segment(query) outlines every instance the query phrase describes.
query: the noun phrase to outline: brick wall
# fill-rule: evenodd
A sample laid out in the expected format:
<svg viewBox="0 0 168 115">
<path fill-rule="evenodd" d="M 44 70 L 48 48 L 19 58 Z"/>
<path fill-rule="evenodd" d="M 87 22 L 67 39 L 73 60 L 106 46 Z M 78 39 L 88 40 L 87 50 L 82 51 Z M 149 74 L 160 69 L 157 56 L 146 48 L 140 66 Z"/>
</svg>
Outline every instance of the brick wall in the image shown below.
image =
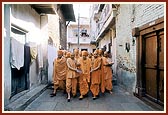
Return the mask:
<svg viewBox="0 0 168 115">
<path fill-rule="evenodd" d="M 132 40 L 134 39 L 132 36 L 132 28 L 137 27 L 139 27 L 145 24 L 155 20 L 159 18 L 164 16 L 164 5 L 162 4 L 121 4 L 119 8 L 118 8 L 116 20 L 116 59 L 117 61 L 116 72 L 118 80 L 118 82 L 128 90 L 128 91 L 133 92 L 135 91 L 136 79 L 136 41 L 135 39 L 135 44 L 134 46 Z M 128 53 L 126 50 L 126 43 L 129 43 L 130 45 L 130 49 Z"/>
<path fill-rule="evenodd" d="M 155 20 L 164 16 L 164 4 L 136 4 L 134 5 L 135 13 L 135 26 L 141 26 L 147 23 Z"/>
</svg>

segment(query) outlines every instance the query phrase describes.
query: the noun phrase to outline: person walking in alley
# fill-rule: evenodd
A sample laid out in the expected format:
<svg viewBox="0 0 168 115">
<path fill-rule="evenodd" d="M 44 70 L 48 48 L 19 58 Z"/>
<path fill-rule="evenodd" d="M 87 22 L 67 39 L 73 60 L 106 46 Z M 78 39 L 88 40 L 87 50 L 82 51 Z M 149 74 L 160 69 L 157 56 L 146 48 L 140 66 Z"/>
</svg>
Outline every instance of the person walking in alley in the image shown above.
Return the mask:
<svg viewBox="0 0 168 115">
<path fill-rule="evenodd" d="M 65 57 L 66 59 L 71 58 L 71 53 L 70 52 L 66 52 L 66 56 Z"/>
<path fill-rule="evenodd" d="M 91 61 L 93 58 L 93 54 L 91 53 L 89 53 L 88 57 Z"/>
<path fill-rule="evenodd" d="M 101 87 L 103 92 L 102 92 L 103 94 L 105 90 L 108 90 L 111 95 L 112 93 L 112 72 L 111 67 L 113 63 L 111 59 L 108 57 L 108 53 L 106 52 L 104 52 L 104 57 L 102 57 L 103 71 L 104 80 L 103 78 L 101 82 L 102 82 L 102 83 Z"/>
<path fill-rule="evenodd" d="M 98 53 L 96 52 L 94 52 L 94 57 L 92 61 L 91 72 L 91 84 L 90 89 L 93 95 L 93 100 L 94 100 L 98 97 L 96 97 L 99 93 L 99 92 L 100 88 L 99 90 L 100 80 L 100 74 L 101 70 L 100 72 L 101 63 L 101 59 L 102 58 L 98 57 Z"/>
<path fill-rule="evenodd" d="M 101 58 L 101 62 L 100 73 L 100 89 L 102 93 L 103 95 L 105 90 L 104 86 L 104 82 L 101 81 L 104 81 L 104 71 L 102 57 L 103 59 L 103 53 L 102 49 L 98 49 L 96 50 L 98 54 L 99 59 L 100 58 Z M 98 94 L 98 96 L 99 96 L 99 95 Z"/>
<path fill-rule="evenodd" d="M 74 57 L 76 56 L 74 55 L 76 54 L 72 53 L 70 54 L 70 58 L 68 58 L 66 64 L 67 62 L 67 69 L 66 84 L 66 89 L 68 96 L 68 102 L 70 102 L 70 91 L 72 94 L 74 98 L 76 95 L 77 83 L 77 79 L 76 72 L 78 72 L 77 68 L 76 67 L 76 61 Z"/>
<path fill-rule="evenodd" d="M 79 85 L 80 95 L 79 99 L 82 100 L 85 95 L 87 95 L 88 91 L 89 91 L 89 87 L 88 83 L 90 83 L 90 73 L 91 63 L 90 59 L 88 59 L 87 55 L 88 57 L 88 52 L 86 51 L 82 51 L 82 58 L 80 58 L 78 63 L 80 64 L 80 68 L 82 72 L 80 76 L 79 77 Z"/>
<path fill-rule="evenodd" d="M 74 49 L 75 59 L 77 63 L 81 57 L 79 55 L 79 49 L 75 48 L 77 49 Z M 79 79 L 80 73 L 76 73 L 77 79 L 77 91 L 79 91 Z M 80 64 L 77 64 L 76 62 L 77 69 L 80 69 Z"/>
<path fill-rule="evenodd" d="M 79 51 L 79 57 L 82 57 L 82 51 Z"/>
<path fill-rule="evenodd" d="M 58 56 L 54 61 L 53 76 L 53 78 L 54 90 L 52 94 L 51 95 L 50 93 L 51 97 L 56 96 L 56 92 L 58 88 L 60 88 L 64 90 L 65 90 L 66 77 L 67 67 L 66 63 L 66 59 L 67 58 L 63 57 L 63 52 L 62 50 L 58 50 L 57 52 Z"/>
<path fill-rule="evenodd" d="M 78 60 L 80 58 L 79 53 L 79 49 L 74 49 L 75 59 L 76 60 Z"/>
</svg>

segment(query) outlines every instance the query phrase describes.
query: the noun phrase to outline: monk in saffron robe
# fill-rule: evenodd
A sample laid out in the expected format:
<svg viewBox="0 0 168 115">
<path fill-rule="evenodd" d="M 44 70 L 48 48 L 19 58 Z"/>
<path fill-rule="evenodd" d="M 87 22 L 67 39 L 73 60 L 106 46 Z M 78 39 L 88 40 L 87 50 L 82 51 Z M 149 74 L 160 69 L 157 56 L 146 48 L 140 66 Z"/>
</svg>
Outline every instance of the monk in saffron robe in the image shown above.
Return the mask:
<svg viewBox="0 0 168 115">
<path fill-rule="evenodd" d="M 79 53 L 79 49 L 74 49 L 75 59 L 76 60 L 78 60 L 80 58 Z"/>
<path fill-rule="evenodd" d="M 80 95 L 79 99 L 82 100 L 84 95 L 88 95 L 87 94 L 89 90 L 88 82 L 89 84 L 90 82 L 90 73 L 91 63 L 90 59 L 88 59 L 87 55 L 88 57 L 88 52 L 86 51 L 82 51 L 82 58 L 80 58 L 78 64 L 79 62 L 80 66 L 81 71 L 82 71 L 80 76 L 79 77 L 79 85 Z"/>
<path fill-rule="evenodd" d="M 101 58 L 103 55 L 103 50 L 101 49 L 98 50 L 98 54 Z"/>
<path fill-rule="evenodd" d="M 68 58 L 67 61 L 67 69 L 66 84 L 66 90 L 68 94 L 68 102 L 70 102 L 70 91 L 72 94 L 74 98 L 76 95 L 77 82 L 77 78 L 76 73 L 77 72 L 76 63 L 74 58 L 75 56 L 73 52 L 70 56 L 72 58 Z"/>
<path fill-rule="evenodd" d="M 92 61 L 93 56 L 92 52 L 91 54 L 90 52 L 88 56 Z"/>
<path fill-rule="evenodd" d="M 65 55 L 66 59 L 67 59 L 71 57 L 71 53 L 70 52 L 66 52 L 66 57 Z"/>
<path fill-rule="evenodd" d="M 79 62 L 80 57 L 81 58 L 79 54 L 79 49 L 75 48 L 77 49 L 74 49 L 75 58 L 76 62 Z M 77 79 L 77 91 L 79 91 L 79 78 L 80 74 L 78 73 L 76 73 Z M 78 63 L 76 63 L 77 69 L 80 69 L 80 64 Z"/>
<path fill-rule="evenodd" d="M 98 57 L 101 58 L 101 62 L 100 73 L 100 88 L 103 95 L 105 91 L 104 84 L 104 70 L 102 62 L 103 63 L 102 61 L 103 53 L 102 49 L 96 49 L 97 54 L 98 52 Z"/>
<path fill-rule="evenodd" d="M 112 84 L 112 72 L 111 67 L 113 63 L 112 62 L 110 58 L 108 58 L 108 53 L 106 52 L 105 51 L 104 56 L 102 59 L 103 69 L 104 74 L 103 72 L 104 77 L 104 81 L 101 81 L 105 83 L 102 85 L 103 89 L 104 89 L 108 90 L 111 95 L 112 93 L 112 87 L 113 89 Z"/>
<path fill-rule="evenodd" d="M 101 70 L 100 72 L 101 63 L 101 59 L 102 58 L 98 57 L 98 53 L 96 52 L 94 52 L 94 57 L 92 61 L 91 72 L 91 85 L 90 89 L 93 95 L 93 100 L 94 100 L 98 97 L 96 97 L 99 93 L 99 92 L 100 88 L 99 90 L 100 82 L 100 74 Z"/>
<path fill-rule="evenodd" d="M 56 90 L 59 88 L 64 90 L 66 89 L 65 87 L 66 83 L 65 85 L 66 81 L 66 72 L 67 70 L 66 59 L 67 58 L 63 57 L 63 52 L 62 50 L 58 50 L 57 55 L 58 53 L 58 57 L 54 60 L 53 77 L 54 90 L 53 93 L 52 92 L 51 97 L 56 96 Z"/>
<path fill-rule="evenodd" d="M 66 57 L 67 51 L 66 50 L 62 50 L 63 54 L 63 57 Z"/>
<path fill-rule="evenodd" d="M 82 57 L 82 51 L 79 51 L 79 57 Z"/>
</svg>

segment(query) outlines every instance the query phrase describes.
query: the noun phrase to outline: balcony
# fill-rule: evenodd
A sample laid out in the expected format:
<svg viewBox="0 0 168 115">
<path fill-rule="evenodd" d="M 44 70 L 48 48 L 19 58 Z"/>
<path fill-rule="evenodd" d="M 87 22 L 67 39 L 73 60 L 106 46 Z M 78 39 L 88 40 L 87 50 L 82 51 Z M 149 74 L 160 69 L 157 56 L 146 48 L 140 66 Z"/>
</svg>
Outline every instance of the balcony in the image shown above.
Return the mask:
<svg viewBox="0 0 168 115">
<path fill-rule="evenodd" d="M 89 38 L 91 37 L 79 37 L 79 43 L 82 44 L 90 44 L 91 39 Z M 72 37 L 67 39 L 69 40 L 67 42 L 71 44 L 77 44 L 78 42 L 78 37 Z"/>
<path fill-rule="evenodd" d="M 98 22 L 102 12 L 103 7 L 104 9 L 105 4 L 99 4 L 95 10 L 94 16 L 94 20 L 97 22 Z"/>
<path fill-rule="evenodd" d="M 97 33 L 96 37 L 96 41 L 97 41 L 102 38 L 103 38 L 103 37 L 110 28 L 111 26 L 115 24 L 116 10 L 112 8 L 112 5 L 107 5 L 109 4 L 105 5 L 103 10 L 102 11 L 101 15 L 98 22 L 97 23 L 97 31 L 96 35 Z"/>
</svg>

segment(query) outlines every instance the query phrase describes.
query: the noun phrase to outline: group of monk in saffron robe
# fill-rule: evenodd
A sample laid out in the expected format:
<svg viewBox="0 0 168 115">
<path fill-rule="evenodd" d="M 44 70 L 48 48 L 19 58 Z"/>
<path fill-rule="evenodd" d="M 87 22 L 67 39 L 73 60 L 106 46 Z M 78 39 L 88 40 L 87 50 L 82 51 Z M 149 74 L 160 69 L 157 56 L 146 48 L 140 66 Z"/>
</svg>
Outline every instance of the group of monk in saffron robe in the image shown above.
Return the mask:
<svg viewBox="0 0 168 115">
<path fill-rule="evenodd" d="M 64 50 L 58 50 L 57 52 L 58 56 L 54 61 L 53 74 L 53 78 L 54 90 L 52 94 L 50 94 L 52 98 L 53 97 L 56 96 L 56 92 L 58 88 L 60 88 L 67 91 L 67 101 L 70 102 L 71 95 L 71 93 L 73 97 L 76 97 L 77 93 L 77 89 L 79 89 L 80 95 L 79 100 L 81 100 L 88 94 L 89 90 L 92 92 L 93 100 L 97 99 L 99 95 L 100 91 L 103 95 L 106 89 L 111 95 L 112 93 L 112 72 L 111 67 L 113 63 L 109 57 L 107 52 L 103 52 L 101 49 L 96 49 L 91 56 L 87 51 L 80 51 L 80 53 L 78 49 L 75 49 L 74 52 L 68 52 Z"/>
</svg>

